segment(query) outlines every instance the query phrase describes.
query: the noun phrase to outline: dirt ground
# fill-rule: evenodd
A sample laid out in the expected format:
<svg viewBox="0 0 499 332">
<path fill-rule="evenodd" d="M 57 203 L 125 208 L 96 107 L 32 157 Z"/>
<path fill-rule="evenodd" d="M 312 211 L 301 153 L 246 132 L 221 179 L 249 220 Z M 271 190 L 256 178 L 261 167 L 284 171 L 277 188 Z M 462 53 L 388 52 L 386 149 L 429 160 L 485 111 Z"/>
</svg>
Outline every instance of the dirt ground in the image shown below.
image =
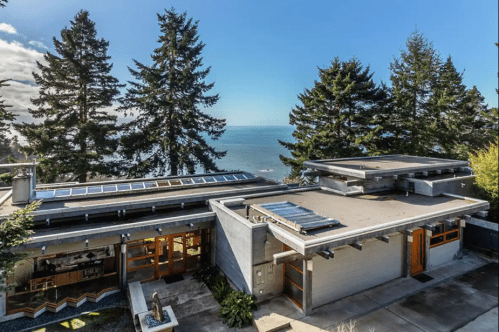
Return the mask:
<svg viewBox="0 0 499 332">
<path fill-rule="evenodd" d="M 73 330 L 80 332 L 136 332 L 133 326 L 132 317 L 129 309 L 123 308 L 112 308 L 100 311 L 84 313 L 81 316 L 69 319 L 56 323 L 50 324 L 43 327 L 30 330 L 33 332 L 65 332 Z"/>
</svg>

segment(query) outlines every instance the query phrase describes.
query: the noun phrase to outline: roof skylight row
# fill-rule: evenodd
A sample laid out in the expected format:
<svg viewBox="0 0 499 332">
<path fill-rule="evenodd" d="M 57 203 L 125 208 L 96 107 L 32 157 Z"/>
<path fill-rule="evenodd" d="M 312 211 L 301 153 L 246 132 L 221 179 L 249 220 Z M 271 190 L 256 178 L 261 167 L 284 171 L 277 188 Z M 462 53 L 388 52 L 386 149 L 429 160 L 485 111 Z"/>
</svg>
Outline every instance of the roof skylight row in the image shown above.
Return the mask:
<svg viewBox="0 0 499 332">
<path fill-rule="evenodd" d="M 186 187 L 197 185 L 221 183 L 255 179 L 256 177 L 249 173 L 239 173 L 235 174 L 230 174 L 196 177 L 190 177 L 175 179 L 153 181 L 135 182 L 83 187 L 67 188 L 44 190 L 35 190 L 35 199 L 42 199 L 68 197 L 76 197 L 97 194 L 104 194 L 118 192 L 123 192 L 139 190 L 145 190 L 153 188 L 162 188 L 173 187 L 177 188 Z"/>
</svg>

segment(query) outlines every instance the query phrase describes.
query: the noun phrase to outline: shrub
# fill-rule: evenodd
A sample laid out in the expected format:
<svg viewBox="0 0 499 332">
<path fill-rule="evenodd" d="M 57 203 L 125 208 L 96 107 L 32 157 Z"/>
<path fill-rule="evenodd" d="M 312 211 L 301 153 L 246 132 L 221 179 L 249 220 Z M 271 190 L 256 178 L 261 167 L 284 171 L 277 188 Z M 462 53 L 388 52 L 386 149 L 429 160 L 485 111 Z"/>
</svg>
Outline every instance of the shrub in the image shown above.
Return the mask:
<svg viewBox="0 0 499 332">
<path fill-rule="evenodd" d="M 252 311 L 256 309 L 256 297 L 245 293 L 240 291 L 233 291 L 228 294 L 226 298 L 222 301 L 221 306 L 219 313 L 224 323 L 231 328 L 241 328 L 251 324 L 252 323 L 253 315 Z"/>
<path fill-rule="evenodd" d="M 232 292 L 232 290 L 226 277 L 221 275 L 220 275 L 215 278 L 216 280 L 214 283 L 212 290 L 213 297 L 220 303 Z"/>
<path fill-rule="evenodd" d="M 193 278 L 201 282 L 202 282 L 211 290 L 215 283 L 217 276 L 219 276 L 218 269 L 214 266 L 208 266 L 198 270 L 193 274 Z"/>
</svg>

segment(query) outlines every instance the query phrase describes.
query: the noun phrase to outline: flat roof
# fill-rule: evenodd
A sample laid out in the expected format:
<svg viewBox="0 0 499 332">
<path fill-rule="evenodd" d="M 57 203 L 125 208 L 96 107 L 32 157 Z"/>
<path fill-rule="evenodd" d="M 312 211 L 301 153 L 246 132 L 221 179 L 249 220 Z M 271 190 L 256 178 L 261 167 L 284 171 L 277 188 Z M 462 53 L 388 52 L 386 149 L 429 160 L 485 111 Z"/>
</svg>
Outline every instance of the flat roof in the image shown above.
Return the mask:
<svg viewBox="0 0 499 332">
<path fill-rule="evenodd" d="M 322 160 L 314 160 L 304 162 L 304 166 L 322 171 L 331 172 L 331 173 L 362 178 L 370 178 L 428 171 L 444 170 L 453 168 L 468 167 L 468 161 L 453 160 L 437 158 L 423 157 L 404 155 L 386 155 L 382 156 L 351 158 L 334 159 Z"/>
<path fill-rule="evenodd" d="M 297 191 L 284 194 L 250 198 L 246 199 L 245 204 L 249 205 L 275 202 L 288 201 L 311 210 L 326 217 L 338 220 L 341 225 L 330 228 L 325 228 L 307 231 L 306 235 L 302 234 L 284 225 L 269 222 L 270 232 L 283 237 L 297 245 L 303 254 L 309 244 L 317 244 L 323 250 L 335 246 L 353 243 L 353 239 L 377 237 L 405 229 L 412 225 L 423 224 L 430 222 L 442 221 L 446 219 L 480 211 L 488 208 L 489 203 L 484 201 L 443 196 L 431 197 L 414 194 L 407 196 L 405 192 L 394 191 L 372 195 L 347 196 L 339 195 L 325 189 L 318 189 L 305 191 Z M 235 206 L 230 208 L 244 218 L 246 214 L 245 206 Z M 250 221 L 256 216 L 262 214 L 250 208 Z"/>
<path fill-rule="evenodd" d="M 104 197 L 93 197 L 89 196 L 75 200 L 44 202 L 42 199 L 42 203 L 35 215 L 43 214 L 47 218 L 56 218 L 65 212 L 72 210 L 76 210 L 80 211 L 87 210 L 82 214 L 102 213 L 101 209 L 98 211 L 92 211 L 93 207 L 104 207 L 108 209 L 116 211 L 119 207 L 123 209 L 133 209 L 135 204 L 138 209 L 141 202 L 148 202 L 154 205 L 152 202 L 171 201 L 178 196 L 180 199 L 186 196 L 199 196 L 199 200 L 212 198 L 212 193 L 214 197 L 226 196 L 223 192 L 229 193 L 240 190 L 244 191 L 252 188 L 262 190 L 266 187 L 275 187 L 286 186 L 269 180 L 259 178 L 252 182 L 232 182 L 221 185 L 183 188 L 167 190 L 168 191 L 155 191 L 138 193 L 130 192 L 124 192 L 119 195 Z M 12 205 L 12 199 L 10 196 L 0 207 L 0 217 L 4 217 L 26 205 Z M 177 204 L 172 202 L 171 204 Z"/>
</svg>

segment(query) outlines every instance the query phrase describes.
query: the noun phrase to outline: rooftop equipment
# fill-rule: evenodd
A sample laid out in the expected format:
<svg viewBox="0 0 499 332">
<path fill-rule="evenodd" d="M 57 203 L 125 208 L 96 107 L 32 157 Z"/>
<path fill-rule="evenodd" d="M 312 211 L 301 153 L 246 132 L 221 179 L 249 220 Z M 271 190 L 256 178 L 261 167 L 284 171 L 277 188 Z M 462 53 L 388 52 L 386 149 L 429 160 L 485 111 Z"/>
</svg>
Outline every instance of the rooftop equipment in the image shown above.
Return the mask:
<svg viewBox="0 0 499 332">
<path fill-rule="evenodd" d="M 340 225 L 340 221 L 327 217 L 323 216 L 313 211 L 287 201 L 282 202 L 277 202 L 261 204 L 256 204 L 252 205 L 252 208 L 257 211 L 268 216 L 277 222 L 301 233 L 305 233 L 310 230 L 328 227 L 331 227 Z"/>
</svg>

